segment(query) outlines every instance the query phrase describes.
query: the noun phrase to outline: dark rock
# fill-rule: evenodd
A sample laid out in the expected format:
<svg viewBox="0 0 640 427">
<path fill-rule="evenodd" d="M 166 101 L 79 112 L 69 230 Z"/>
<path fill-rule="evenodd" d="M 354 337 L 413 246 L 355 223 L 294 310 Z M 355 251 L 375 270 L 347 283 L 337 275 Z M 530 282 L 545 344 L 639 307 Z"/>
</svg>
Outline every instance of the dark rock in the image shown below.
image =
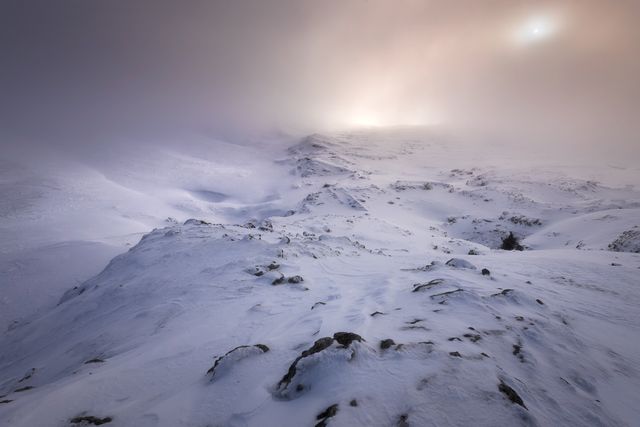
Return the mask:
<svg viewBox="0 0 640 427">
<path fill-rule="evenodd" d="M 12 402 L 14 400 L 6 399 L 4 400 L 0 400 L 0 404 L 4 404 Z"/>
<path fill-rule="evenodd" d="M 395 343 L 393 339 L 385 339 L 381 341 L 380 342 L 380 348 L 383 350 L 390 348 L 393 345 L 395 345 Z"/>
<path fill-rule="evenodd" d="M 326 305 L 326 303 L 324 302 L 318 302 L 314 303 L 314 304 L 311 309 L 313 310 L 314 309 L 318 306 L 322 305 Z"/>
<path fill-rule="evenodd" d="M 253 345 L 242 345 L 234 348 L 223 355 L 219 357 L 214 361 L 214 365 L 207 371 L 207 374 L 212 373 L 212 379 L 215 375 L 215 370 L 223 360 L 225 358 L 234 352 L 240 349 L 255 347 L 262 351 L 264 353 L 268 352 L 269 350 L 268 346 L 261 344 L 257 344 Z"/>
<path fill-rule="evenodd" d="M 536 302 L 541 305 L 544 305 L 543 301 L 539 299 L 536 299 Z"/>
<path fill-rule="evenodd" d="M 512 290 L 514 289 L 505 289 L 500 292 L 495 294 L 490 295 L 493 297 L 494 296 L 507 296 L 514 291 Z"/>
<path fill-rule="evenodd" d="M 261 224 L 259 228 L 262 231 L 273 232 L 273 225 L 271 221 L 269 220 L 264 220 Z"/>
<path fill-rule="evenodd" d="M 14 390 L 14 392 L 22 392 L 30 390 L 34 388 L 34 386 L 26 386 Z"/>
<path fill-rule="evenodd" d="M 502 240 L 501 249 L 510 251 L 515 250 L 521 251 L 524 249 L 523 247 L 519 242 L 518 238 L 514 236 L 512 232 L 510 232 L 508 236 Z"/>
<path fill-rule="evenodd" d="M 289 277 L 287 281 L 292 284 L 297 284 L 302 282 L 305 280 L 301 277 L 303 276 L 296 275 L 295 276 Z"/>
<path fill-rule="evenodd" d="M 466 338 L 468 338 L 470 341 L 475 343 L 476 342 L 480 340 L 481 340 L 481 336 L 478 334 L 466 334 L 462 335 Z"/>
<path fill-rule="evenodd" d="M 191 218 L 193 219 L 189 219 L 184 222 L 184 225 L 210 225 L 212 224 L 203 220 L 195 219 Z"/>
<path fill-rule="evenodd" d="M 258 348 L 263 351 L 264 354 L 270 350 L 269 347 L 263 344 L 255 344 L 254 346 Z"/>
<path fill-rule="evenodd" d="M 333 404 L 324 410 L 324 411 L 317 415 L 316 419 L 319 420 L 330 418 L 336 415 L 338 410 L 339 405 L 337 404 Z"/>
<path fill-rule="evenodd" d="M 523 401 L 514 389 L 509 386 L 502 381 L 498 386 L 499 391 L 503 393 L 511 402 L 519 405 L 527 409 Z"/>
<path fill-rule="evenodd" d="M 378 311 L 376 311 L 372 313 L 369 315 L 372 317 L 374 317 L 378 315 L 384 315 L 385 313 Z"/>
<path fill-rule="evenodd" d="M 409 427 L 408 418 L 408 414 L 403 414 L 401 415 L 400 416 L 397 425 L 397 427 Z"/>
<path fill-rule="evenodd" d="M 102 363 L 103 363 L 106 361 L 100 358 L 92 358 L 92 359 L 85 361 L 84 364 Z"/>
<path fill-rule="evenodd" d="M 285 278 L 284 275 L 279 276 L 281 277 L 275 279 L 272 281 L 272 285 L 279 285 L 284 283 L 285 282 Z"/>
<path fill-rule="evenodd" d="M 31 378 L 35 372 L 36 370 L 35 368 L 31 368 L 18 382 L 19 383 L 21 383 Z"/>
<path fill-rule="evenodd" d="M 274 261 L 272 263 L 267 266 L 268 270 L 274 270 L 279 268 L 280 266 L 279 264 Z"/>
<path fill-rule="evenodd" d="M 427 331 L 430 330 L 421 325 L 408 325 L 410 326 L 405 326 L 400 329 L 403 330 L 416 330 L 418 329 Z"/>
<path fill-rule="evenodd" d="M 454 357 L 458 357 L 460 358 L 462 357 L 460 353 L 456 351 L 452 352 L 450 352 L 449 355 Z"/>
<path fill-rule="evenodd" d="M 315 341 L 312 347 L 302 352 L 300 356 L 296 358 L 289 368 L 288 371 L 278 383 L 278 388 L 282 389 L 289 385 L 289 384 L 295 375 L 297 371 L 297 363 L 302 359 L 309 356 L 324 350 L 329 347 L 333 343 L 334 339 L 331 337 L 324 337 Z"/>
<path fill-rule="evenodd" d="M 488 268 L 483 268 L 481 271 L 482 275 L 485 276 L 490 276 L 490 270 L 486 269 Z"/>
<path fill-rule="evenodd" d="M 413 284 L 414 288 L 413 288 L 412 292 L 418 292 L 424 289 L 428 289 L 437 285 L 444 282 L 444 279 L 433 279 L 427 283 L 423 283 Z"/>
<path fill-rule="evenodd" d="M 458 289 L 450 291 L 449 291 L 437 294 L 431 295 L 430 298 L 435 298 L 444 296 L 448 296 L 459 292 L 464 292 L 464 290 L 462 289 Z"/>
<path fill-rule="evenodd" d="M 358 405 L 357 401 L 356 399 L 352 399 L 349 404 L 353 407 L 357 407 Z"/>
<path fill-rule="evenodd" d="M 112 417 L 107 417 L 101 418 L 93 416 L 78 416 L 71 419 L 69 423 L 76 424 L 85 423 L 87 424 L 100 425 L 112 422 Z"/>
<path fill-rule="evenodd" d="M 333 337 L 337 342 L 345 347 L 347 347 L 354 341 L 359 341 L 359 342 L 363 341 L 362 337 L 359 335 L 354 333 L 348 332 L 336 332 Z"/>
</svg>

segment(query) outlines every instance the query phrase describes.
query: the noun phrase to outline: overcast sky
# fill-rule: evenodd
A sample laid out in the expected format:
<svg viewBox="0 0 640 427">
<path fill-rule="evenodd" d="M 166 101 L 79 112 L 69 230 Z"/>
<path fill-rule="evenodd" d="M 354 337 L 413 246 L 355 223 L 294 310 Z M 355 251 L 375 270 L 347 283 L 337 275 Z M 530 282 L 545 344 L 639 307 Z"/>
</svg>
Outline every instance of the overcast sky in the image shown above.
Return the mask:
<svg viewBox="0 0 640 427">
<path fill-rule="evenodd" d="M 161 0 L 61 1 L 1 0 L 0 9 L 0 135 L 4 151 L 18 144 L 80 145 L 106 142 L 121 138 L 157 139 L 187 131 L 241 131 L 248 128 L 293 130 L 303 132 L 359 125 L 432 124 L 490 132 L 530 141 L 560 140 L 624 148 L 639 147 L 640 131 L 640 2 L 631 0 L 521 1 L 334 0 L 316 1 L 167 1 Z"/>
</svg>

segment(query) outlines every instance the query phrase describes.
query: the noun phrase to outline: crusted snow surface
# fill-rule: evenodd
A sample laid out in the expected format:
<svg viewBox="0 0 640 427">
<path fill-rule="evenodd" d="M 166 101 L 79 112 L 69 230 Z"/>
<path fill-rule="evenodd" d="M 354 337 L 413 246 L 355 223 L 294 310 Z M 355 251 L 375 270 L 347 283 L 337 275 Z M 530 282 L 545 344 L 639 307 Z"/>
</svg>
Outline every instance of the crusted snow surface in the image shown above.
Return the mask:
<svg viewBox="0 0 640 427">
<path fill-rule="evenodd" d="M 0 337 L 0 424 L 15 426 L 68 426 L 75 417 L 94 417 L 115 426 L 312 426 L 322 422 L 332 426 L 558 426 L 634 426 L 640 418 L 640 281 L 640 255 L 607 246 L 637 225 L 640 196 L 633 186 L 605 184 L 584 177 L 574 178 L 521 165 L 510 170 L 502 159 L 465 156 L 465 147 L 451 147 L 421 134 L 371 131 L 311 136 L 272 159 L 280 183 L 278 201 L 269 201 L 273 212 L 255 208 L 255 201 L 239 202 L 232 192 L 201 186 L 194 193 L 206 207 L 196 221 L 173 221 L 146 234 L 137 244 L 115 258 L 96 276 L 81 283 L 71 283 L 50 308 L 14 323 Z M 510 231 L 520 239 L 525 251 L 497 250 Z"/>
</svg>

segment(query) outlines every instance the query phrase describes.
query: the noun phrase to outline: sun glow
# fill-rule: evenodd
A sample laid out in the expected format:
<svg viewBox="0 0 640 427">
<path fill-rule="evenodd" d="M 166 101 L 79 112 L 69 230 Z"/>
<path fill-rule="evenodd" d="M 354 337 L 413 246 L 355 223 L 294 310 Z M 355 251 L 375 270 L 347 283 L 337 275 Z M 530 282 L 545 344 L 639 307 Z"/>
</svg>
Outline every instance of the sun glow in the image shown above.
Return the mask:
<svg viewBox="0 0 640 427">
<path fill-rule="evenodd" d="M 359 112 L 352 115 L 347 121 L 350 125 L 357 127 L 378 127 L 387 125 L 383 119 L 380 114 L 369 112 Z"/>
<path fill-rule="evenodd" d="M 524 23 L 518 25 L 514 32 L 514 39 L 517 44 L 522 45 L 527 45 L 540 42 L 553 36 L 558 30 L 558 21 L 548 16 L 537 16 L 531 18 Z"/>
</svg>

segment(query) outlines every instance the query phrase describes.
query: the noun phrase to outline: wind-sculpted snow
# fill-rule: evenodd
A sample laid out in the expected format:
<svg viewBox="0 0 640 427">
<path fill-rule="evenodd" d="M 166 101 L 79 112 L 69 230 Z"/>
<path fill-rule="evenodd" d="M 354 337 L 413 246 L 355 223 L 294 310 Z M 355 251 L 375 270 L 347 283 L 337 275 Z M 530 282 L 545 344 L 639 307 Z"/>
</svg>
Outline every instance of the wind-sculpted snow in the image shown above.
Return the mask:
<svg viewBox="0 0 640 427">
<path fill-rule="evenodd" d="M 14 426 L 58 426 L 102 424 L 118 426 L 483 426 L 632 425 L 640 416 L 636 404 L 640 394 L 638 254 L 617 251 L 632 247 L 639 195 L 631 189 L 617 189 L 569 178 L 556 182 L 528 172 L 511 175 L 492 166 L 449 165 L 434 151 L 439 147 L 367 133 L 309 137 L 277 161 L 292 168 L 291 193 L 278 208 L 288 214 L 258 216 L 248 221 L 238 205 L 238 225 L 205 217 L 171 222 L 146 234 L 140 242 L 112 260 L 100 274 L 80 284 L 71 284 L 54 308 L 14 325 L 0 337 L 0 424 Z M 509 231 L 522 240 L 525 251 L 497 250 Z M 306 166 L 333 163 L 351 173 L 313 167 L 297 170 L 300 158 Z M 199 192 L 213 204 L 228 202 L 225 198 Z M 608 224 L 596 233 L 581 223 Z"/>
</svg>

